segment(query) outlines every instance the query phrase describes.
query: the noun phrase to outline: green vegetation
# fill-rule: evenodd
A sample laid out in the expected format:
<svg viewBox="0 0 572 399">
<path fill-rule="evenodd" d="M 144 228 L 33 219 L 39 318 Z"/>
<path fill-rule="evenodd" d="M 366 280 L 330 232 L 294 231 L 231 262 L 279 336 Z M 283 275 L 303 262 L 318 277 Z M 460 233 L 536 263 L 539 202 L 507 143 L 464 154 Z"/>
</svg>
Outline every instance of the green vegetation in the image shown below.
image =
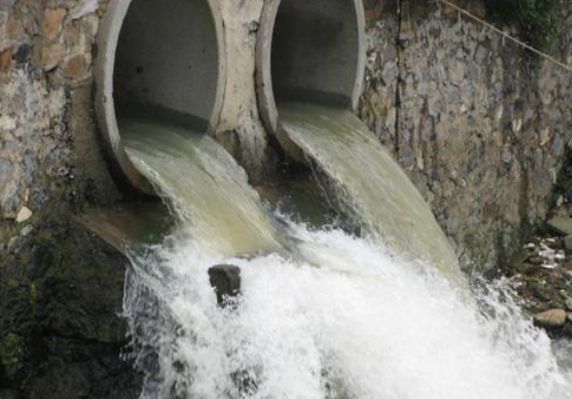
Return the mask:
<svg viewBox="0 0 572 399">
<path fill-rule="evenodd" d="M 492 17 L 500 22 L 517 24 L 521 31 L 521 35 L 524 41 L 538 48 L 545 48 L 558 33 L 558 29 L 560 17 L 558 4 L 558 0 L 486 0 L 487 7 L 489 12 Z"/>
<path fill-rule="evenodd" d="M 0 364 L 7 368 L 15 365 L 22 361 L 24 353 L 24 341 L 22 337 L 16 334 L 12 333 L 8 333 L 0 342 Z"/>
</svg>

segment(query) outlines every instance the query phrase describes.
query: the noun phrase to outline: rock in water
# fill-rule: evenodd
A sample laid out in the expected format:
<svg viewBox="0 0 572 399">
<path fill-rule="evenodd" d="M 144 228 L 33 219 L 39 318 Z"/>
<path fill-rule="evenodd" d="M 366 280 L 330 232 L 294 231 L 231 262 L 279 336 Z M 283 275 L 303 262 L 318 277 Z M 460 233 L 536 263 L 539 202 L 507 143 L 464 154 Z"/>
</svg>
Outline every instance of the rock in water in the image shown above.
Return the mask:
<svg viewBox="0 0 572 399">
<path fill-rule="evenodd" d="M 241 283 L 240 276 L 240 268 L 233 265 L 216 265 L 209 268 L 208 272 L 211 285 L 214 289 L 217 296 L 217 302 L 222 308 L 228 304 L 228 299 L 235 297 L 240 294 Z"/>
<path fill-rule="evenodd" d="M 572 218 L 566 215 L 560 215 L 550 218 L 547 223 L 547 225 L 560 234 L 567 235 L 572 234 Z"/>
<path fill-rule="evenodd" d="M 562 309 L 550 309 L 543 312 L 534 315 L 534 320 L 537 325 L 542 327 L 551 328 L 561 327 L 565 324 L 567 317 L 567 312 Z"/>
</svg>

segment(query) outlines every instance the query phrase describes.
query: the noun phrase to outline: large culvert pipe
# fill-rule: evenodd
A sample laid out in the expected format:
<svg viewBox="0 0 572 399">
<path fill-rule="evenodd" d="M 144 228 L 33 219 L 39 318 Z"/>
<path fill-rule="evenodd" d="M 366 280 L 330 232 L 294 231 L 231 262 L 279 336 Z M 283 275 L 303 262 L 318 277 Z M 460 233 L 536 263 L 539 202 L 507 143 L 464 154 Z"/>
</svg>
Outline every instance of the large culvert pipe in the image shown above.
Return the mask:
<svg viewBox="0 0 572 399">
<path fill-rule="evenodd" d="M 222 23 L 216 0 L 122 0 L 110 2 L 99 31 L 95 76 L 96 80 L 96 111 L 100 128 L 119 167 L 135 187 L 147 192 L 151 191 L 145 179 L 133 166 L 122 147 L 121 138 L 121 120 L 135 112 L 144 112 L 147 117 L 175 117 L 191 124 L 194 129 L 209 133 L 215 128 L 221 108 L 224 87 L 223 38 Z"/>
<path fill-rule="evenodd" d="M 269 130 L 276 133 L 279 114 L 275 103 L 281 101 L 308 101 L 341 106 L 355 110 L 361 91 L 365 62 L 365 32 L 362 0 L 272 0 L 265 4 L 261 21 L 257 46 L 257 80 L 258 100 L 262 117 Z"/>
</svg>

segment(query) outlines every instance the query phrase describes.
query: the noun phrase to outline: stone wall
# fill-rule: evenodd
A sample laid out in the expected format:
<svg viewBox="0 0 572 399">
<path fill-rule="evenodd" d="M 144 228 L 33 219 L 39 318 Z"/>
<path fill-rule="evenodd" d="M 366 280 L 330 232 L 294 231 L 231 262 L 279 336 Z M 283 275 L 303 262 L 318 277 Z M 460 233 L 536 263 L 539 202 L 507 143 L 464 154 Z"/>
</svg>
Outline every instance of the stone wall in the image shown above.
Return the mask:
<svg viewBox="0 0 572 399">
<path fill-rule="evenodd" d="M 95 53 L 94 42 L 99 23 L 96 2 L 72 0 L 0 0 L 0 398 L 13 398 L 20 394 L 27 398 L 70 397 L 110 398 L 119 397 L 130 390 L 137 395 L 136 375 L 119 358 L 119 349 L 125 341 L 125 330 L 117 315 L 121 309 L 125 260 L 94 236 L 74 223 L 71 219 L 88 206 L 106 207 L 121 200 L 126 194 L 118 191 L 100 145 L 92 112 L 92 60 Z"/>
<path fill-rule="evenodd" d="M 502 264 L 516 244 L 533 227 L 544 220 L 553 186 L 560 167 L 565 145 L 572 137 L 572 73 L 552 63 L 531 55 L 519 46 L 479 24 L 462 17 L 455 10 L 429 2 L 418 0 L 401 0 L 399 13 L 394 2 L 368 1 L 368 62 L 365 93 L 362 98 L 360 115 L 394 154 L 429 202 L 443 227 L 454 242 L 466 268 L 489 269 Z M 572 31 L 562 28 L 563 33 L 550 52 L 557 58 L 572 65 Z M 483 2 L 465 1 L 462 5 L 481 18 L 487 18 Z M 565 26 L 572 26 L 572 6 L 567 5 Z"/>
<path fill-rule="evenodd" d="M 119 361 L 119 350 L 125 342 L 124 329 L 116 315 L 120 310 L 125 259 L 72 220 L 89 206 L 105 208 L 137 197 L 134 193 L 117 188 L 124 185 L 103 152 L 92 109 L 93 85 L 92 62 L 97 50 L 94 43 L 106 1 L 82 0 L 0 0 L 0 397 L 76 397 L 105 398 L 137 396 L 138 377 Z M 397 1 L 367 0 L 368 34 L 368 68 L 359 114 L 395 155 L 428 200 L 446 231 L 454 240 L 466 264 L 493 265 L 507 254 L 526 228 L 543 219 L 556 174 L 572 128 L 572 75 L 549 63 L 531 58 L 516 45 L 432 2 L 402 0 L 400 14 L 395 7 Z M 248 138 L 248 125 L 236 131 L 232 125 L 220 139 L 235 147 L 234 154 L 254 154 L 273 159 L 266 148 L 244 150 L 250 140 L 267 146 L 265 137 Z M 572 64 L 571 32 L 554 46 L 554 54 Z M 467 1 L 473 11 L 484 17 L 481 2 Z M 252 40 L 247 49 L 255 49 Z"/>
</svg>

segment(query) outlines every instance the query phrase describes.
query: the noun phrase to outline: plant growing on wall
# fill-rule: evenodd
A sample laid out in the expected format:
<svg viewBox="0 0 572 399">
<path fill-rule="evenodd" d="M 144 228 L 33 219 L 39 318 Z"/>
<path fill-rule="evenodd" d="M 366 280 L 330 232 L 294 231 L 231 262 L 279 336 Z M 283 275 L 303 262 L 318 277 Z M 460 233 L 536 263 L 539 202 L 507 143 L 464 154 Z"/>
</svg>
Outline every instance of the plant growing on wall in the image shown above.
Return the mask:
<svg viewBox="0 0 572 399">
<path fill-rule="evenodd" d="M 487 8 L 492 18 L 496 19 L 500 22 L 517 24 L 521 32 L 522 38 L 530 44 L 538 48 L 543 48 L 547 46 L 553 38 L 557 35 L 560 16 L 559 0 L 486 0 Z"/>
</svg>

